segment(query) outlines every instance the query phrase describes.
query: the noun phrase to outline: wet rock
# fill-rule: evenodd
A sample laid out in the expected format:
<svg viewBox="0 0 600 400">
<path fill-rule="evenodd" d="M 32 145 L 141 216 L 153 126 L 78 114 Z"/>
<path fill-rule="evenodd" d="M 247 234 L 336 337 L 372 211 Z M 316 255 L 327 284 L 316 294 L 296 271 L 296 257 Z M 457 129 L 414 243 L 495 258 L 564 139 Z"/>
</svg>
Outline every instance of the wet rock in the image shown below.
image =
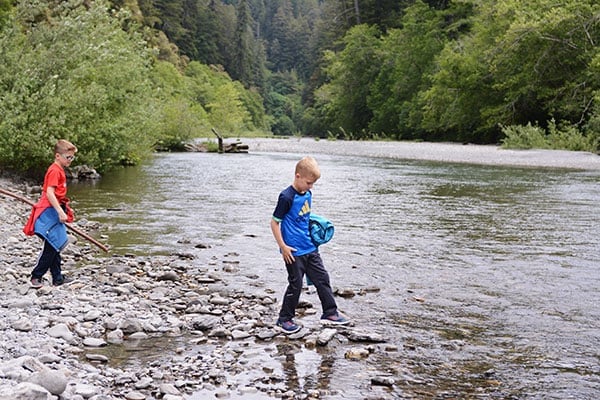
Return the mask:
<svg viewBox="0 0 600 400">
<path fill-rule="evenodd" d="M 318 335 L 317 340 L 317 344 L 323 346 L 330 342 L 333 338 L 338 332 L 336 329 L 330 328 L 326 328 L 328 329 L 325 329 Z"/>
<path fill-rule="evenodd" d="M 345 355 L 344 355 L 346 359 L 356 360 L 363 359 L 368 357 L 370 353 L 369 350 L 362 348 L 352 348 L 347 351 L 346 350 Z"/>
<path fill-rule="evenodd" d="M 102 347 L 107 345 L 107 344 L 103 339 L 88 337 L 83 340 L 83 345 L 89 347 Z"/>
<path fill-rule="evenodd" d="M 348 339 L 355 342 L 363 342 L 378 343 L 382 343 L 386 341 L 386 340 L 382 335 L 364 330 L 359 330 L 353 329 L 348 335 Z"/>
<path fill-rule="evenodd" d="M 391 387 L 395 384 L 395 380 L 393 377 L 381 376 L 371 377 L 371 384 L 374 385 Z"/>
<path fill-rule="evenodd" d="M 119 328 L 123 333 L 127 334 L 131 334 L 137 332 L 142 331 L 142 325 L 138 319 L 131 318 L 127 318 L 119 324 Z"/>
<path fill-rule="evenodd" d="M 85 355 L 86 359 L 91 360 L 89 361 L 108 362 L 109 360 L 110 359 L 106 356 L 101 354 L 97 354 L 89 353 Z"/>
<path fill-rule="evenodd" d="M 357 294 L 356 293 L 353 289 L 347 288 L 337 288 L 334 293 L 339 296 L 345 298 L 350 298 L 355 296 Z"/>
</svg>

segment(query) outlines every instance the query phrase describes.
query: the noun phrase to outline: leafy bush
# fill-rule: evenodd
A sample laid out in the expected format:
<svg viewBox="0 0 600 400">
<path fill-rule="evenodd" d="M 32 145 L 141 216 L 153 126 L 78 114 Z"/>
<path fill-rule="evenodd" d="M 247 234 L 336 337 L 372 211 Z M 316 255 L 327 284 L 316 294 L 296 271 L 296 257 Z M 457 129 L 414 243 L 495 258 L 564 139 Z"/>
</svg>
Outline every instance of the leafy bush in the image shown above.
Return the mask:
<svg viewBox="0 0 600 400">
<path fill-rule="evenodd" d="M 138 161 L 151 151 L 155 138 L 156 117 L 153 86 L 148 78 L 154 57 L 138 33 L 124 31 L 121 26 L 128 18 L 128 13 L 110 13 L 107 2 L 99 1 L 91 3 L 89 8 L 78 2 L 51 3 L 22 1 L 17 4 L 16 15 L 0 33 L 0 99 L 0 165 L 8 169 L 36 173 L 52 160 L 52 148 L 57 139 L 66 138 L 79 147 L 78 162 L 89 164 L 102 171 L 116 165 L 128 165 Z"/>
<path fill-rule="evenodd" d="M 597 148 L 592 138 L 586 136 L 575 127 L 569 124 L 557 125 L 554 119 L 549 121 L 547 131 L 543 128 L 537 125 L 533 126 L 530 122 L 525 126 L 514 125 L 501 127 L 502 131 L 505 136 L 502 140 L 502 145 L 504 148 L 521 149 L 549 149 L 579 151 L 595 151 Z"/>
<path fill-rule="evenodd" d="M 502 146 L 506 148 L 517 149 L 527 149 L 536 148 L 545 149 L 549 148 L 544 129 L 538 126 L 532 126 L 530 122 L 526 126 L 514 125 L 501 127 L 502 131 L 505 136 L 502 140 Z"/>
</svg>

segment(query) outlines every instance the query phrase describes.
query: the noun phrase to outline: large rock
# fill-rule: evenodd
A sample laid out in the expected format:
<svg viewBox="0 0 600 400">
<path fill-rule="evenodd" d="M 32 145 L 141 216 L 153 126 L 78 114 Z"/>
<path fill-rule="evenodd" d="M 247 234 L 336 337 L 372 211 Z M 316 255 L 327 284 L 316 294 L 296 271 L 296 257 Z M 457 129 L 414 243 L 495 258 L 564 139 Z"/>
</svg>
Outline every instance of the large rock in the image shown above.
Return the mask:
<svg viewBox="0 0 600 400">
<path fill-rule="evenodd" d="M 41 386 L 51 393 L 51 394 L 58 395 L 62 394 L 65 390 L 67 385 L 67 379 L 63 373 L 59 371 L 47 369 L 45 370 L 33 373 L 28 380 L 30 382 Z"/>
</svg>

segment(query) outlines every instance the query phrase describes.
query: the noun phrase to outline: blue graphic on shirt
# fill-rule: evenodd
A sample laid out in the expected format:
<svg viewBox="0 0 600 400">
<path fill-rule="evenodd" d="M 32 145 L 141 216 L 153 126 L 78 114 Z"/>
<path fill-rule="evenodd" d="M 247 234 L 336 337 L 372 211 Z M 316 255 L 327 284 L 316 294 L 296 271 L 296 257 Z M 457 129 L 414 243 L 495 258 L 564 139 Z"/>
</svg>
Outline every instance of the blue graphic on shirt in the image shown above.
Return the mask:
<svg viewBox="0 0 600 400">
<path fill-rule="evenodd" d="M 280 193 L 277 205 L 273 214 L 273 218 L 280 223 L 280 227 L 283 239 L 287 245 L 296 249 L 293 253 L 294 256 L 301 256 L 316 251 L 316 247 L 312 241 L 309 232 L 309 221 L 311 209 L 312 193 L 308 191 L 304 193 L 299 193 L 291 185 Z"/>
</svg>

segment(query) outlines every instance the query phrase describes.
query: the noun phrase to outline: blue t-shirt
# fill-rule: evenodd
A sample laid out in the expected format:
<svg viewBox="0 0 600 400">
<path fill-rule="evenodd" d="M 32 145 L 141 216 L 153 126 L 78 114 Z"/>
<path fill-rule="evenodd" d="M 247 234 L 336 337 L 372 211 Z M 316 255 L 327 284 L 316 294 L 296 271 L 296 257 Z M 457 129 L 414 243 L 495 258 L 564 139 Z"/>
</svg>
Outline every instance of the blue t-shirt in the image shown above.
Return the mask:
<svg viewBox="0 0 600 400">
<path fill-rule="evenodd" d="M 311 240 L 309 232 L 309 220 L 311 209 L 312 192 L 308 191 L 303 194 L 296 191 L 292 184 L 280 193 L 277 205 L 273 214 L 273 219 L 280 223 L 280 227 L 283 239 L 287 245 L 296 249 L 293 253 L 294 256 L 301 256 L 316 251 L 316 247 Z"/>
</svg>

